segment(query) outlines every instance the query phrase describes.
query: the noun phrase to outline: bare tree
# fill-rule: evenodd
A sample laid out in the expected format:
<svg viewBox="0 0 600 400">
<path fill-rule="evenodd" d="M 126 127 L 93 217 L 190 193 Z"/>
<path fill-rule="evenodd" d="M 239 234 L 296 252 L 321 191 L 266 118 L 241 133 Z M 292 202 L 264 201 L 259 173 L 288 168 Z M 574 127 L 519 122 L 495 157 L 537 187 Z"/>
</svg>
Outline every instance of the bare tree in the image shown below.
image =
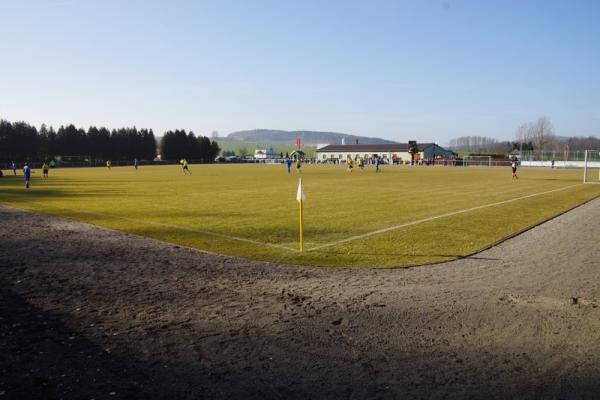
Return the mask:
<svg viewBox="0 0 600 400">
<path fill-rule="evenodd" d="M 494 152 L 504 148 L 506 144 L 499 142 L 493 138 L 482 136 L 462 136 L 462 137 L 451 139 L 448 147 L 456 151 L 463 151 L 487 153 Z"/>
<path fill-rule="evenodd" d="M 530 141 L 532 140 L 531 135 L 531 126 L 532 124 L 528 122 L 529 123 L 522 124 L 517 130 L 517 141 L 521 143 L 525 143 Z"/>
<path fill-rule="evenodd" d="M 570 151 L 580 151 L 594 149 L 600 149 L 600 138 L 591 136 L 587 137 L 575 137 L 569 138 L 567 144 Z"/>
<path fill-rule="evenodd" d="M 217 130 L 213 130 L 211 134 L 211 137 L 213 141 L 218 139 L 219 138 L 219 134 Z"/>
<path fill-rule="evenodd" d="M 532 141 L 534 145 L 534 149 L 541 151 L 548 150 L 554 146 L 555 142 L 555 136 L 554 129 L 548 117 L 539 117 L 536 121 L 532 123 L 531 130 Z"/>
<path fill-rule="evenodd" d="M 533 145 L 534 151 L 539 152 L 554 150 L 556 146 L 556 140 L 553 126 L 549 118 L 544 116 L 534 121 L 528 122 L 520 126 L 517 130 L 517 140 L 521 143 L 531 142 Z"/>
</svg>

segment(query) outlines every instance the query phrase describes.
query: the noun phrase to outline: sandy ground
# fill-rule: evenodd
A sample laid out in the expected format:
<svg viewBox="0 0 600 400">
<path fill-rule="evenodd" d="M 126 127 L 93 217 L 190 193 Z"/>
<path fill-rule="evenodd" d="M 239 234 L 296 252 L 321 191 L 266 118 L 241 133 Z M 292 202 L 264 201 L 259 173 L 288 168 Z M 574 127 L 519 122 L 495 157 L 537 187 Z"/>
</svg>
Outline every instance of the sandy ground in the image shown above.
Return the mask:
<svg viewBox="0 0 600 400">
<path fill-rule="evenodd" d="M 0 207 L 0 399 L 47 398 L 219 398 L 292 399 L 341 398 L 346 399 L 447 398 L 600 399 L 600 198 L 473 257 L 442 264 L 397 270 L 355 270 L 288 267 L 209 254 L 80 223 Z"/>
</svg>

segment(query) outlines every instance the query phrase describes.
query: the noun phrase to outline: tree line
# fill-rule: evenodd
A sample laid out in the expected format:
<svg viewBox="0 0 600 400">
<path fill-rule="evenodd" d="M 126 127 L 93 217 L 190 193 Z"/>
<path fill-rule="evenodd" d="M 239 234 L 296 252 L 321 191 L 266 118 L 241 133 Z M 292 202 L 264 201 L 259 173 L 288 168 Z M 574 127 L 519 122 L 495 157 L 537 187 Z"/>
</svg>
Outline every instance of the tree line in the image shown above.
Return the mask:
<svg viewBox="0 0 600 400">
<path fill-rule="evenodd" d="M 594 137 L 571 137 L 565 140 L 560 140 L 556 137 L 553 125 L 548 117 L 541 117 L 537 119 L 523 124 L 517 129 L 516 136 L 516 141 L 498 141 L 493 138 L 482 136 L 464 136 L 450 140 L 449 144 L 449 148 L 456 151 L 464 151 L 482 153 L 508 153 L 513 150 L 532 151 L 536 153 L 543 152 L 561 152 L 565 151 L 572 152 L 600 148 L 600 138 Z"/>
<path fill-rule="evenodd" d="M 66 158 L 76 156 L 89 158 L 93 160 L 131 160 L 135 158 L 149 160 L 153 160 L 156 156 L 156 140 L 152 129 L 123 128 L 110 130 L 104 127 L 98 128 L 92 125 L 87 131 L 71 124 L 55 129 L 42 124 L 39 130 L 35 127 L 25 122 L 11 122 L 4 120 L 0 120 L 0 161 L 7 162 L 18 160 L 26 160 L 37 161 Z"/>
<path fill-rule="evenodd" d="M 506 154 L 516 149 L 525 151 L 529 150 L 533 150 L 533 144 L 530 142 L 521 142 L 517 141 L 513 142 L 509 141 L 499 141 L 493 138 L 481 136 L 464 136 L 450 140 L 448 147 L 454 151 L 461 151 L 473 153 L 488 154 Z"/>
<path fill-rule="evenodd" d="M 213 162 L 220 152 L 220 148 L 215 140 L 211 141 L 208 137 L 202 136 L 196 137 L 192 130 L 188 133 L 184 130 L 166 131 L 161 140 L 161 155 L 164 160 L 177 160 L 183 158 L 190 160 L 195 160 L 203 162 Z"/>
<path fill-rule="evenodd" d="M 463 151 L 485 153 L 494 153 L 505 150 L 508 144 L 505 142 L 500 142 L 493 138 L 482 136 L 464 136 L 450 140 L 449 144 L 449 148 L 455 151 Z"/>
<path fill-rule="evenodd" d="M 123 128 L 110 130 L 105 127 L 90 126 L 87 131 L 70 124 L 56 129 L 43 123 L 39 129 L 25 122 L 10 122 L 6 120 L 0 120 L 0 162 L 21 161 L 25 160 L 38 161 L 57 159 L 66 160 L 70 157 L 76 156 L 88 158 L 92 161 L 129 161 L 135 158 L 142 160 L 154 160 L 157 156 L 157 141 L 152 129 Z M 185 158 L 211 163 L 220 151 L 218 144 L 206 137 L 196 137 L 192 131 L 187 134 L 185 130 L 167 131 L 162 138 L 160 151 L 164 160 L 177 160 Z"/>
</svg>

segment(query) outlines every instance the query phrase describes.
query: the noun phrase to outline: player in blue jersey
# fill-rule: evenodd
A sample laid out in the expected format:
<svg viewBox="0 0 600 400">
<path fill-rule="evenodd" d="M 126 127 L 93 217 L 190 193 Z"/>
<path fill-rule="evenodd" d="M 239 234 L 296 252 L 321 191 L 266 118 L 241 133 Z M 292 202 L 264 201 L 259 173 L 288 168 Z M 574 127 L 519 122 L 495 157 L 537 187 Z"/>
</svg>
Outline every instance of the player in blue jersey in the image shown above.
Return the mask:
<svg viewBox="0 0 600 400">
<path fill-rule="evenodd" d="M 31 170 L 27 162 L 25 162 L 23 170 L 25 180 L 26 188 L 28 189 L 30 186 L 30 182 Z"/>
<path fill-rule="evenodd" d="M 375 156 L 375 161 L 374 159 L 375 166 L 375 170 L 376 172 L 380 172 L 381 170 L 380 171 L 380 166 L 381 160 L 380 162 L 379 156 Z"/>
</svg>

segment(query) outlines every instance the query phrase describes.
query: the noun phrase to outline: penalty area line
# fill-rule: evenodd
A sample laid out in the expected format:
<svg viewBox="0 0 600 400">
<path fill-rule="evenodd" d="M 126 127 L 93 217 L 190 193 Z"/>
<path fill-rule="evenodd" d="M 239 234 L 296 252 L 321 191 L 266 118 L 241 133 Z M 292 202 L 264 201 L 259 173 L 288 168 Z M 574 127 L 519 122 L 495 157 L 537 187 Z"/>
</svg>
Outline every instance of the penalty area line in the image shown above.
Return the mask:
<svg viewBox="0 0 600 400">
<path fill-rule="evenodd" d="M 324 244 L 307 249 L 306 251 L 316 251 L 325 248 L 347 243 L 396 230 L 411 226 L 461 214 L 492 207 L 517 201 L 533 197 L 565 190 L 583 184 L 572 185 L 547 191 L 536 193 L 515 198 L 498 202 L 483 205 L 430 217 L 390 227 L 377 230 L 363 234 L 354 236 L 337 241 Z"/>
</svg>

